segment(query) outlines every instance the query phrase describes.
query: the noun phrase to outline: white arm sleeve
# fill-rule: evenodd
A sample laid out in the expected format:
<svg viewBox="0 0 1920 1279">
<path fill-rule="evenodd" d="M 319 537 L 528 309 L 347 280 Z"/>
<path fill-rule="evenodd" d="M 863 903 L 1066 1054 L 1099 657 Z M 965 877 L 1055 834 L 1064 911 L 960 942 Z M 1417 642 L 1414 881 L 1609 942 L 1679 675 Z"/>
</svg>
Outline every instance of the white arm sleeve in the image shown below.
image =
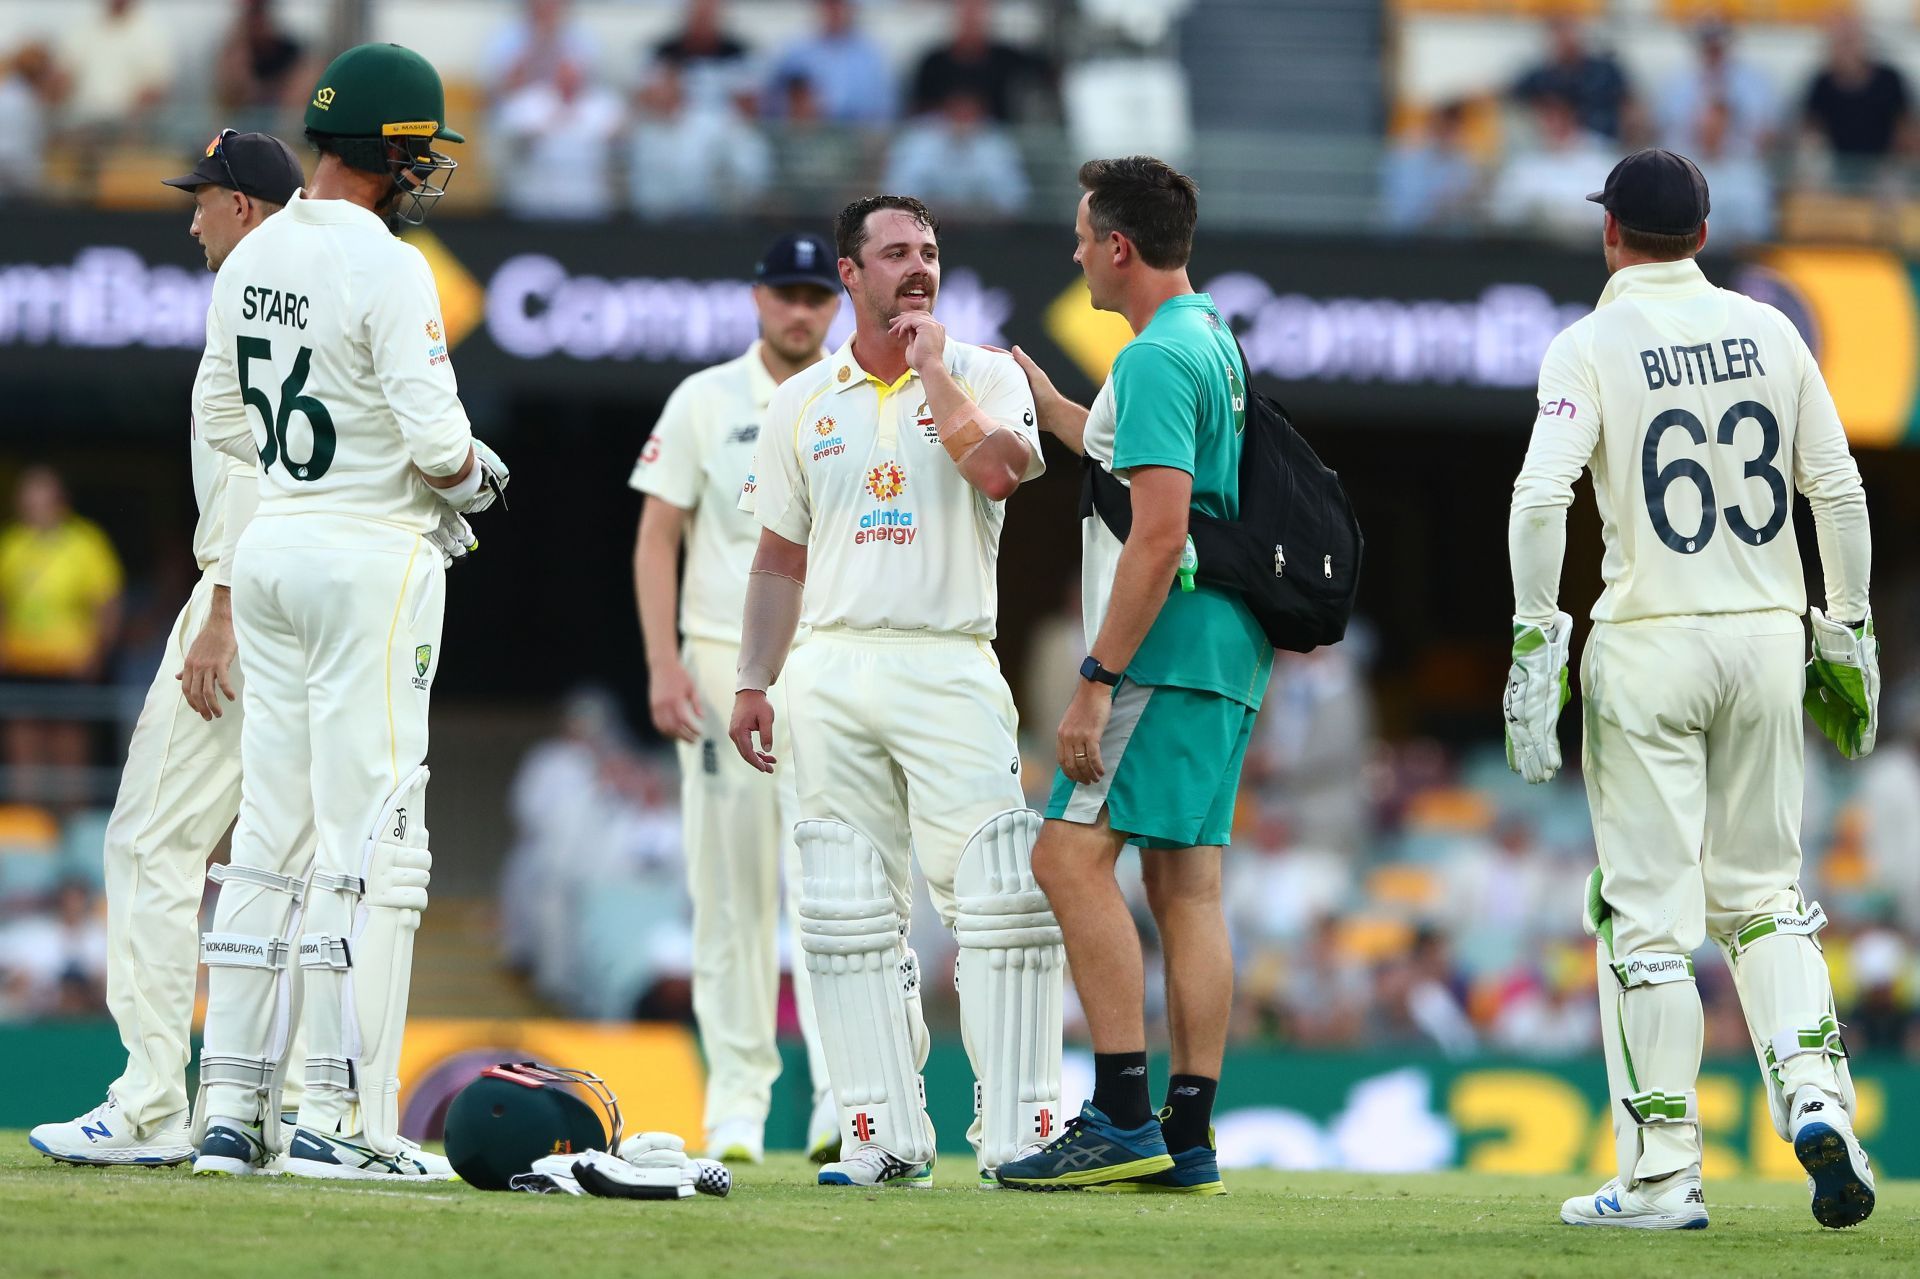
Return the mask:
<svg viewBox="0 0 1920 1279">
<path fill-rule="evenodd" d="M 231 466 L 226 482 L 223 509 L 222 537 L 219 559 L 214 571 L 215 585 L 232 587 L 235 549 L 242 533 L 258 506 L 258 471 L 252 466 Z"/>
<path fill-rule="evenodd" d="M 411 461 L 424 473 L 439 477 L 458 473 L 472 448 L 472 430 L 457 393 L 436 287 L 426 259 L 413 247 L 396 241 L 397 255 L 379 266 L 395 268 L 390 278 L 368 282 L 367 338 L 377 378 L 405 440 Z"/>
<path fill-rule="evenodd" d="M 1861 621 L 1868 611 L 1871 561 L 1871 536 L 1863 487 L 1831 395 L 1812 354 L 1796 333 L 1792 331 L 1801 365 L 1799 416 L 1794 442 L 1794 486 L 1808 498 L 1813 515 L 1826 593 L 1828 616 L 1849 623 Z"/>
<path fill-rule="evenodd" d="M 1526 458 L 1515 484 L 1509 520 L 1509 554 L 1514 587 L 1516 620 L 1545 623 L 1556 614 L 1565 543 L 1566 510 L 1572 500 L 1572 484 L 1592 457 L 1600 434 L 1599 399 L 1590 367 L 1579 347 L 1579 334 L 1569 329 L 1551 343 L 1542 364 L 1539 385 L 1539 406 Z"/>
<path fill-rule="evenodd" d="M 206 319 L 206 344 L 201 362 L 206 375 L 201 381 L 202 395 L 196 407 L 195 426 L 209 446 L 247 464 L 249 471 L 258 465 L 260 443 L 254 433 L 253 420 L 244 401 L 237 371 L 235 342 L 221 317 L 221 291 L 217 282 L 215 296 Z M 261 423 L 262 433 L 271 428 L 271 423 Z"/>
</svg>

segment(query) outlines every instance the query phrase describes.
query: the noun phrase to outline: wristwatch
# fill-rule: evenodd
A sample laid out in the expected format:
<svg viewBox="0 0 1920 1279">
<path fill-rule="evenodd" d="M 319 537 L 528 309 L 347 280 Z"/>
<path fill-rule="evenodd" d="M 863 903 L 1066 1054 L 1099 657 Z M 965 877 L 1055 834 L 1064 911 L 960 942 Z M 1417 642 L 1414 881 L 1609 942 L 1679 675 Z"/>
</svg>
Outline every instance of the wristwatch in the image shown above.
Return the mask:
<svg viewBox="0 0 1920 1279">
<path fill-rule="evenodd" d="M 1104 668 L 1095 656 L 1089 655 L 1083 659 L 1079 672 L 1083 679 L 1111 686 L 1117 686 L 1121 678 L 1121 674 Z"/>
</svg>

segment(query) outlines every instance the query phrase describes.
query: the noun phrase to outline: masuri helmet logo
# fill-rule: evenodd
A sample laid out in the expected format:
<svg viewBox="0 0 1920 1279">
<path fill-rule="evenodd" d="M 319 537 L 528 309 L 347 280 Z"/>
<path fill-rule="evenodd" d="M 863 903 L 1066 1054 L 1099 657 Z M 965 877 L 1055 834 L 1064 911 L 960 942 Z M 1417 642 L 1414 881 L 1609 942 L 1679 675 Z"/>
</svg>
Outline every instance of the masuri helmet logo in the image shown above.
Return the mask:
<svg viewBox="0 0 1920 1279">
<path fill-rule="evenodd" d="M 320 88 L 315 94 L 313 105 L 322 111 L 330 109 L 337 92 L 329 86 Z"/>
</svg>

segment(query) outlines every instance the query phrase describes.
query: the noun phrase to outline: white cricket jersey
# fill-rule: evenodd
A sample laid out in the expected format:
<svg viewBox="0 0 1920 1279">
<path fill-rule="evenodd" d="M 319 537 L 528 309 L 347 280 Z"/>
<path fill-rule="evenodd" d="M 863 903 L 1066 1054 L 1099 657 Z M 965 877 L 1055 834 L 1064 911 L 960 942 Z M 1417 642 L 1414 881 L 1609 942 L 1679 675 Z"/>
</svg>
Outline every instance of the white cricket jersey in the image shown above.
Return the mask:
<svg viewBox="0 0 1920 1279">
<path fill-rule="evenodd" d="M 457 394 L 436 287 L 429 267 L 419 251 L 392 235 L 380 217 L 345 200 L 309 200 L 298 191 L 283 211 L 267 219 L 235 248 L 218 273 L 208 321 L 206 395 L 200 427 L 211 445 L 239 457 L 259 459 L 260 516 L 306 513 L 343 514 L 426 532 L 436 525 L 444 507 L 414 468 L 442 477 L 459 472 L 472 445 L 471 429 Z"/>
<path fill-rule="evenodd" d="M 739 644 L 747 579 L 761 531 L 755 516 L 738 508 L 742 486 L 752 470 L 763 415 L 778 385 L 764 363 L 762 343 L 756 340 L 744 355 L 689 376 L 673 391 L 643 448 L 629 480 L 632 488 L 690 513 L 685 572 L 680 597 L 680 629 L 687 637 Z"/>
<path fill-rule="evenodd" d="M 767 530 L 809 548 L 803 619 L 812 628 L 925 630 L 993 637 L 997 618 L 997 555 L 1005 508 L 968 484 L 942 445 L 917 374 L 910 369 L 890 386 L 869 374 L 854 360 L 851 337 L 833 356 L 779 385 L 767 410 L 753 468 L 739 501 Z M 1044 472 L 1030 388 L 1014 360 L 1004 352 L 948 340 L 943 362 L 961 388 L 1000 428 L 1017 432 L 1032 451 L 1023 482 Z"/>
<path fill-rule="evenodd" d="M 1815 511 L 1832 615 L 1851 621 L 1865 616 L 1869 552 L 1864 496 L 1844 432 L 1814 357 L 1789 320 L 1771 306 L 1710 284 L 1692 260 L 1625 267 L 1613 274 L 1596 310 L 1557 336 L 1545 355 L 1539 381 L 1539 408 L 1527 457 L 1515 487 L 1510 529 L 1518 617 L 1543 620 L 1556 609 L 1566 506 L 1580 469 L 1589 469 L 1604 530 L 1603 592 L 1592 611 L 1596 621 L 1806 609 L 1804 578 L 1791 518 L 1793 495 L 1804 492 Z"/>
</svg>

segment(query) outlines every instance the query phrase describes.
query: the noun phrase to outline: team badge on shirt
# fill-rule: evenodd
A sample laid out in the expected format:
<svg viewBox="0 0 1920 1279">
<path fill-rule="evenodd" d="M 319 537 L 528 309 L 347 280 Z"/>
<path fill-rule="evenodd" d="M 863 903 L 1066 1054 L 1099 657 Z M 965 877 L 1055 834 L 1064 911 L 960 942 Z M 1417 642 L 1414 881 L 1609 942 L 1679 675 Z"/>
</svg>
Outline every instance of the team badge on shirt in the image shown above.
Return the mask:
<svg viewBox="0 0 1920 1279">
<path fill-rule="evenodd" d="M 920 428 L 927 443 L 936 445 L 940 443 L 937 424 L 928 404 L 923 402 L 915 412 L 915 424 Z"/>
<path fill-rule="evenodd" d="M 416 674 L 411 683 L 418 690 L 426 690 L 430 682 L 426 677 L 432 663 L 432 645 L 418 645 L 414 653 Z"/>
</svg>

